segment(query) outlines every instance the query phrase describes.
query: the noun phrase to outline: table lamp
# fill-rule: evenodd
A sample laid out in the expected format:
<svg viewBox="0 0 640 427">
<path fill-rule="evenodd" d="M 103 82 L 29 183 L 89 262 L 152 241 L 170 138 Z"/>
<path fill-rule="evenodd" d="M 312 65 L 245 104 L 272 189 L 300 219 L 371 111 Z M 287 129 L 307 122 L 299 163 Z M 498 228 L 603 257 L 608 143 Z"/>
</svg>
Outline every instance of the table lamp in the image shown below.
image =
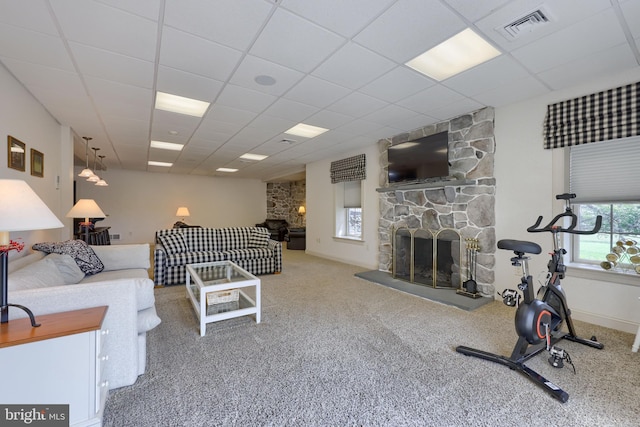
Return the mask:
<svg viewBox="0 0 640 427">
<path fill-rule="evenodd" d="M 93 199 L 80 199 L 65 216 L 69 218 L 85 218 L 85 221 L 80 223 L 80 232 L 82 232 L 82 227 L 84 227 L 85 235 L 85 242 L 89 243 L 89 230 L 91 225 L 90 218 L 103 218 L 106 216 L 104 213 Z"/>
<path fill-rule="evenodd" d="M 177 218 L 178 217 L 182 217 L 181 222 L 184 222 L 185 218 L 190 216 L 190 213 L 187 207 L 179 207 L 176 213 Z"/>
<path fill-rule="evenodd" d="M 63 225 L 47 206 L 30 187 L 24 180 L 0 179 L 0 304 L 1 308 L 0 323 L 8 323 L 9 306 L 16 307 L 25 311 L 29 316 L 33 328 L 40 325 L 36 323 L 33 313 L 26 307 L 16 304 L 8 304 L 8 252 L 14 249 L 21 250 L 23 245 L 10 240 L 8 232 L 58 228 L 63 227 Z"/>
</svg>

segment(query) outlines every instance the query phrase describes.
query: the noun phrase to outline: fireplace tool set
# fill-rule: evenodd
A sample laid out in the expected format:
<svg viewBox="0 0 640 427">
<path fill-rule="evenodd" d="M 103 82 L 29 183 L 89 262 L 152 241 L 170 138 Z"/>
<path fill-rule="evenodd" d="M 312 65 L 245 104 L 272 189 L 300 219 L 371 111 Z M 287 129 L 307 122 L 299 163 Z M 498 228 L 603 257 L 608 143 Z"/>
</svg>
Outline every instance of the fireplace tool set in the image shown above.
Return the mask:
<svg viewBox="0 0 640 427">
<path fill-rule="evenodd" d="M 476 279 L 476 265 L 477 253 L 479 249 L 478 239 L 472 238 L 465 238 L 466 248 L 467 280 L 463 282 L 461 288 L 456 291 L 459 294 L 473 298 L 477 298 L 481 297 L 480 293 L 478 292 Z"/>
</svg>

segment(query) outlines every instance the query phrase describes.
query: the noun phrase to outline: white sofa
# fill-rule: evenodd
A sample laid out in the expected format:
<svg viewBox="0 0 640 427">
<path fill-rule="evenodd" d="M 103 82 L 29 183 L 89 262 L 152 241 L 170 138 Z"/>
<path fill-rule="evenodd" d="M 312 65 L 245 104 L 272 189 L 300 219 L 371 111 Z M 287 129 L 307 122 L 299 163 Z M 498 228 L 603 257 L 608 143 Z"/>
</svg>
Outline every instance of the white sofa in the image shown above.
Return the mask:
<svg viewBox="0 0 640 427">
<path fill-rule="evenodd" d="M 90 246 L 105 267 L 101 272 L 85 276 L 83 272 L 77 270 L 73 256 L 54 253 L 49 255 L 39 251 L 9 261 L 9 286 L 8 303 L 25 305 L 34 313 L 36 320 L 39 315 L 105 305 L 109 307 L 102 327 L 109 331 L 103 345 L 109 358 L 105 368 L 104 376 L 109 382 L 109 390 L 133 384 L 146 369 L 146 333 L 161 322 L 155 311 L 154 285 L 147 272 L 150 267 L 150 249 L 148 244 L 129 245 Z M 17 308 L 9 308 L 9 319 L 26 317 L 26 312 Z"/>
</svg>

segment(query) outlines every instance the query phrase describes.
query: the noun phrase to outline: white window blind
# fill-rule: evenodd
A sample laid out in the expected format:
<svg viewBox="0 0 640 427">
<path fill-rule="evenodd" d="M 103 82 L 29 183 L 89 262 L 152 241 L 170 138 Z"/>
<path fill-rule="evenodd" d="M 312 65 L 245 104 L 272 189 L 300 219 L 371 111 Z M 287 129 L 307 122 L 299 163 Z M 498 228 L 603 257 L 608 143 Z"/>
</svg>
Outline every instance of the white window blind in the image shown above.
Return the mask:
<svg viewBox="0 0 640 427">
<path fill-rule="evenodd" d="M 579 203 L 612 202 L 640 202 L 640 137 L 629 138 L 592 143 L 571 147 L 570 158 L 570 191 L 578 196 L 573 201 Z"/>
<path fill-rule="evenodd" d="M 361 208 L 361 180 L 355 181 L 344 181 L 344 208 Z"/>
</svg>

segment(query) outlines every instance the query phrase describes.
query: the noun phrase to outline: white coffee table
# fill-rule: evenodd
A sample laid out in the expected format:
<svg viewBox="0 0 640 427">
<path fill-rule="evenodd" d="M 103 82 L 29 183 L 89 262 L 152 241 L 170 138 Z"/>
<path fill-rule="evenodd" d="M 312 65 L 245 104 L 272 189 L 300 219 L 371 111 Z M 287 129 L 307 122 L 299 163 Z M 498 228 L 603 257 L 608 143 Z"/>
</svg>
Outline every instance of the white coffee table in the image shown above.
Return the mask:
<svg viewBox="0 0 640 427">
<path fill-rule="evenodd" d="M 222 320 L 249 315 L 255 315 L 256 323 L 260 323 L 261 309 L 260 281 L 257 277 L 230 261 L 220 261 L 192 264 L 186 265 L 186 285 L 187 297 L 191 302 L 200 322 L 200 335 L 204 336 L 206 332 L 206 324 Z M 211 292 L 226 291 L 226 290 L 239 289 L 239 298 L 237 304 L 228 304 L 224 306 L 225 311 L 219 312 L 222 305 L 207 305 L 207 294 Z M 243 288 L 253 287 L 255 291 L 255 300 L 247 295 Z"/>
</svg>

